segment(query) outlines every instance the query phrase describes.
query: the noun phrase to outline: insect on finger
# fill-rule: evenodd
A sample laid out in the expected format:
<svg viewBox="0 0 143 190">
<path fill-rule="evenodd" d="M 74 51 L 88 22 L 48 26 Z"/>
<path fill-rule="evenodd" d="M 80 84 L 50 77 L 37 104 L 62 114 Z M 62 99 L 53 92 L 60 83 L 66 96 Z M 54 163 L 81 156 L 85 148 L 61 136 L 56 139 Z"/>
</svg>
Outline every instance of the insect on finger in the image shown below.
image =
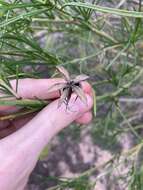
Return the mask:
<svg viewBox="0 0 143 190">
<path fill-rule="evenodd" d="M 72 76 L 71 79 L 69 73 L 63 66 L 58 66 L 56 67 L 60 73 L 64 76 L 65 81 L 64 83 L 60 83 L 56 84 L 51 87 L 50 86 L 50 91 L 57 90 L 61 91 L 60 92 L 60 97 L 58 105 L 59 108 L 62 104 L 63 102 L 66 106 L 66 110 L 67 110 L 70 99 L 73 92 L 78 96 L 75 98 L 75 102 L 76 101 L 78 97 L 86 104 L 87 104 L 87 101 L 84 91 L 82 90 L 80 82 L 84 81 L 90 78 L 88 77 L 90 76 L 88 76 L 84 74 L 76 76 L 73 80 Z"/>
</svg>

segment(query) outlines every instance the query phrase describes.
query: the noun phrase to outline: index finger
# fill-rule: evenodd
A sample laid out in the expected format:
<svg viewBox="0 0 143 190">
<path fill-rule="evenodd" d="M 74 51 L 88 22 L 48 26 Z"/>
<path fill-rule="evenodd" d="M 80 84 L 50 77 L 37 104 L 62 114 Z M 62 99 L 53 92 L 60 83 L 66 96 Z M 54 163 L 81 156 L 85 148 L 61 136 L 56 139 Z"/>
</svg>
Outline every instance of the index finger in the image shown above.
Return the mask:
<svg viewBox="0 0 143 190">
<path fill-rule="evenodd" d="M 18 87 L 17 92 L 19 96 L 25 99 L 36 99 L 34 98 L 43 99 L 54 99 L 60 97 L 59 89 L 58 91 L 48 92 L 51 90 L 49 90 L 53 85 L 65 82 L 65 80 L 61 78 L 40 79 L 35 79 L 27 78 L 25 79 L 19 79 L 18 82 Z M 92 89 L 89 83 L 85 82 L 82 82 L 81 84 L 83 89 L 87 94 L 91 95 Z M 16 108 L 13 106 L 0 106 L 0 111 L 11 112 L 16 111 Z M 14 80 L 10 81 L 11 84 L 14 91 L 16 88 L 16 80 Z"/>
<path fill-rule="evenodd" d="M 59 91 L 57 91 L 49 92 L 49 89 L 54 85 L 58 83 L 60 83 L 64 82 L 64 80 L 60 78 L 46 79 L 35 79 L 28 78 L 24 79 L 19 79 L 18 82 L 18 87 L 17 92 L 20 97 L 28 99 L 35 99 L 36 96 L 39 99 L 47 99 L 58 98 L 60 96 Z M 16 89 L 16 80 L 12 80 L 11 83 L 13 89 Z"/>
<path fill-rule="evenodd" d="M 34 98 L 43 99 L 47 99 L 58 98 L 60 95 L 58 91 L 52 92 L 48 92 L 48 89 L 53 85 L 60 82 L 62 83 L 64 80 L 60 78 L 52 79 L 37 79 L 28 78 L 24 79 L 19 79 L 18 82 L 17 94 L 24 99 L 36 99 Z M 4 113 L 4 114 L 13 112 L 17 111 L 18 108 L 15 106 L 0 106 L 0 113 Z M 16 80 L 11 80 L 10 82 L 12 87 L 15 92 L 16 90 Z M 1 98 L 3 95 L 4 94 L 0 94 Z"/>
<path fill-rule="evenodd" d="M 35 99 L 36 96 L 39 99 L 49 99 L 58 98 L 60 95 L 59 90 L 56 90 L 52 92 L 49 90 L 53 85 L 58 84 L 65 82 L 65 80 L 61 78 L 55 78 L 51 79 L 20 79 L 18 83 L 18 88 L 17 92 L 20 97 L 28 99 Z M 90 84 L 86 82 L 82 82 L 81 84 L 83 89 L 85 92 L 86 93 L 90 95 L 91 91 L 92 91 L 91 88 Z M 16 80 L 11 81 L 12 88 L 15 89 L 16 87 Z"/>
</svg>

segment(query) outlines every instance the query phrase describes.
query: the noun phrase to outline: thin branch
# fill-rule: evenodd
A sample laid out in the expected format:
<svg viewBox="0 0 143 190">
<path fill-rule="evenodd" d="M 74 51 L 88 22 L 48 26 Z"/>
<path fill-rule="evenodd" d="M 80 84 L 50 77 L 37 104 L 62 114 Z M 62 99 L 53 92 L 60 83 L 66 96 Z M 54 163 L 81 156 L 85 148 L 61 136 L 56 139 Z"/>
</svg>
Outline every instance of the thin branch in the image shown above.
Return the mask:
<svg viewBox="0 0 143 190">
<path fill-rule="evenodd" d="M 117 91 L 110 93 L 105 94 L 101 96 L 97 96 L 97 101 L 100 101 L 106 99 L 113 99 L 123 92 L 124 90 L 130 88 L 128 87 L 132 86 L 133 83 L 140 78 L 143 74 L 143 69 L 140 69 L 139 73 L 129 82 L 118 89 Z"/>
<path fill-rule="evenodd" d="M 119 98 L 119 102 L 124 103 L 135 103 L 136 104 L 141 103 L 142 105 L 143 101 L 143 98 L 126 98 L 122 97 L 124 98 Z"/>
<path fill-rule="evenodd" d="M 40 100 L 25 99 L 15 100 L 3 100 L 5 99 L 1 100 L 0 98 L 0 105 L 7 106 L 13 106 L 28 107 L 26 106 L 31 107 L 41 107 L 46 106 L 49 102 L 50 101 Z"/>
<path fill-rule="evenodd" d="M 141 141 L 142 139 L 142 137 L 138 135 L 138 134 L 134 129 L 132 125 L 131 125 L 129 121 L 126 117 L 121 110 L 119 106 L 117 106 L 117 109 L 124 120 L 124 121 L 128 126 L 132 132 L 138 139 L 139 140 Z"/>
</svg>

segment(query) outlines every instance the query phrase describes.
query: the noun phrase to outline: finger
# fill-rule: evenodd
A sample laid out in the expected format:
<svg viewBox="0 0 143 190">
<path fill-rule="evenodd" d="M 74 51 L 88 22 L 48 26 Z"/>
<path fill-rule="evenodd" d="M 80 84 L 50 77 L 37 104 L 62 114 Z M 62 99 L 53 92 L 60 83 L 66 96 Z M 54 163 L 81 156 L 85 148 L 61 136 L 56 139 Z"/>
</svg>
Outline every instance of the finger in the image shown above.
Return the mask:
<svg viewBox="0 0 143 190">
<path fill-rule="evenodd" d="M 85 104 L 79 99 L 75 102 L 75 96 L 77 96 L 73 94 L 70 101 L 68 105 L 68 108 L 65 107 L 67 106 L 63 103 L 58 109 L 58 101 L 60 100 L 57 100 L 48 105 L 48 107 L 44 108 L 42 112 L 39 113 L 36 117 L 40 116 L 39 117 L 39 121 L 46 123 L 46 122 L 52 124 L 53 130 L 58 126 L 58 128 L 67 126 L 68 125 L 72 122 L 78 118 L 80 118 L 82 115 L 90 110 L 93 104 L 93 101 L 91 97 L 92 96 L 86 95 L 87 99 L 87 105 Z M 43 113 L 42 115 L 40 114 Z M 49 116 L 51 117 L 46 117 Z"/>
<path fill-rule="evenodd" d="M 49 92 L 48 90 L 55 84 L 64 82 L 64 80 L 60 78 L 56 78 L 52 79 L 19 79 L 18 84 L 18 89 L 17 91 L 20 97 L 28 99 L 36 99 L 34 98 L 43 99 L 51 99 L 58 98 L 60 95 L 59 91 Z M 12 106 L 0 106 L 0 112 L 9 113 L 14 112 L 18 109 L 16 107 Z M 85 93 L 92 95 L 92 89 L 89 83 L 87 82 L 82 82 L 81 85 Z M 16 80 L 12 80 L 11 83 L 13 89 L 16 89 Z"/>
<path fill-rule="evenodd" d="M 91 85 L 86 81 L 82 82 L 81 83 L 82 88 L 85 93 L 90 95 L 92 97 L 93 96 L 92 89 Z"/>
<path fill-rule="evenodd" d="M 91 122 L 92 118 L 92 112 L 90 111 L 85 113 L 84 113 L 81 117 L 75 120 L 77 123 L 82 124 L 89 124 Z"/>
<path fill-rule="evenodd" d="M 7 168 L 7 165 L 12 167 L 10 172 L 15 174 L 13 174 L 12 179 L 14 179 L 14 176 L 19 176 L 20 173 L 21 175 L 16 182 L 21 182 L 21 179 L 24 179 L 25 175 L 29 176 L 35 165 L 38 159 L 40 154 L 43 149 L 55 134 L 75 120 L 80 117 L 86 112 L 90 110 L 93 104 L 91 96 L 87 95 L 87 105 L 85 104 L 79 99 L 75 102 L 75 95 L 73 95 L 70 101 L 68 107 L 71 108 L 67 110 L 65 104 L 62 104 L 58 109 L 58 100 L 54 101 L 46 107 L 40 112 L 29 122 L 16 132 L 1 140 L 1 152 L 4 153 L 6 159 L 6 167 L 4 166 L 2 171 L 6 171 L 3 169 Z M 12 166 L 11 163 L 16 163 Z M 18 183 L 13 184 L 16 186 Z M 7 177 L 7 172 L 6 175 Z"/>
<path fill-rule="evenodd" d="M 2 138 L 8 135 L 9 135 L 15 131 L 19 129 L 31 120 L 36 114 L 36 113 L 32 114 L 29 114 L 27 117 L 27 115 L 22 117 L 22 118 L 15 119 L 11 121 L 4 121 L 0 122 L 0 138 Z M 91 122 L 92 118 L 92 113 L 90 112 L 86 112 L 88 113 L 85 113 L 80 117 L 75 120 L 77 123 L 82 124 L 87 124 Z"/>
<path fill-rule="evenodd" d="M 49 89 L 54 85 L 58 83 L 66 82 L 61 78 L 54 78 L 52 79 L 19 79 L 18 86 L 18 92 L 19 96 L 23 97 L 24 98 L 34 98 L 36 97 L 40 99 L 47 99 L 56 98 L 60 96 L 59 91 L 49 92 Z M 89 83 L 85 82 L 82 82 L 81 84 L 83 89 L 85 92 L 86 93 L 91 94 L 92 89 Z M 11 83 L 14 90 L 16 87 L 16 80 L 11 81 Z"/>
<path fill-rule="evenodd" d="M 49 89 L 54 85 L 58 83 L 60 83 L 64 82 L 64 80 L 60 78 L 55 78 L 51 79 L 19 79 L 18 85 L 18 89 L 17 91 L 19 96 L 23 98 L 35 99 L 36 97 L 40 99 L 47 99 L 56 98 L 60 96 L 59 91 L 49 92 Z M 10 82 L 12 86 L 14 90 L 16 86 L 16 80 L 14 80 Z"/>
<path fill-rule="evenodd" d="M 68 109 L 67 109 L 65 104 L 63 103 L 58 109 L 58 101 L 60 100 L 56 100 L 51 103 L 41 111 L 29 122 L 22 128 L 13 134 L 12 135 L 12 136 L 15 135 L 20 138 L 20 135 L 22 135 L 24 139 L 27 138 L 31 139 L 34 135 L 38 135 L 38 139 L 43 138 L 42 136 L 40 138 L 40 133 L 43 135 L 47 134 L 49 139 L 63 128 L 67 126 L 71 123 L 78 118 L 80 118 L 82 115 L 90 110 L 93 104 L 93 100 L 92 100 L 91 96 L 87 95 L 87 105 L 85 105 L 79 98 L 75 103 L 75 96 L 77 96 L 73 94 L 68 105 Z M 43 130 L 47 130 L 47 132 L 45 131 Z"/>
<path fill-rule="evenodd" d="M 34 98 L 43 99 L 49 99 L 56 98 L 60 96 L 59 91 L 51 92 L 50 93 L 48 92 L 49 88 L 56 84 L 60 82 L 62 83 L 64 80 L 60 78 L 50 79 L 32 79 L 28 78 L 26 79 L 19 79 L 18 82 L 18 87 L 17 92 L 20 97 L 28 99 L 36 99 Z M 18 110 L 18 107 L 12 106 L 0 106 L 0 113 L 4 113 L 5 114 L 14 112 Z M 14 91 L 16 88 L 16 80 L 14 80 L 10 81 L 11 84 Z"/>
</svg>

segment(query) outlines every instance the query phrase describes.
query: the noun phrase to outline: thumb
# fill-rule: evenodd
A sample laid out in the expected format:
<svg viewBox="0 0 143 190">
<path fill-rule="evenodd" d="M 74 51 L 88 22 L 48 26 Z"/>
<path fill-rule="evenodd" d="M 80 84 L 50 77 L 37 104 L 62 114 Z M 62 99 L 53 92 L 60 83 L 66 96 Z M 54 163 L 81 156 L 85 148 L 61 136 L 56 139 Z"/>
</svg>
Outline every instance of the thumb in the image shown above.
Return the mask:
<svg viewBox="0 0 143 190">
<path fill-rule="evenodd" d="M 87 105 L 78 98 L 75 102 L 75 95 L 73 94 L 69 102 L 68 107 L 67 109 L 64 103 L 58 108 L 58 101 L 60 100 L 56 100 L 51 103 L 41 111 L 29 122 L 20 129 L 19 130 L 3 139 L 5 141 L 13 142 L 13 143 L 9 145 L 14 147 L 14 150 L 16 146 L 23 146 L 26 148 L 27 145 L 27 149 L 30 150 L 37 152 L 37 153 L 41 151 L 44 147 L 51 139 L 56 134 L 65 127 L 67 126 L 75 120 L 91 109 L 93 102 L 91 96 L 87 94 L 86 96 L 87 98 Z"/>
<path fill-rule="evenodd" d="M 87 103 L 81 101 L 79 98 L 75 101 L 77 95 L 73 94 L 69 102 L 67 108 L 66 105 L 63 103 L 58 109 L 58 102 L 59 100 L 54 101 L 39 114 L 38 115 L 39 119 L 47 123 L 47 125 L 52 126 L 52 130 L 54 133 L 55 134 L 78 118 L 79 118 L 85 113 L 90 110 L 93 104 L 91 96 L 87 94 L 86 96 L 87 100 Z"/>
<path fill-rule="evenodd" d="M 64 103 L 59 107 L 58 106 L 59 100 L 56 100 L 51 103 L 35 116 L 30 122 L 26 124 L 24 128 L 20 129 L 22 133 L 26 131 L 27 131 L 27 136 L 29 136 L 29 138 L 27 137 L 29 139 L 33 137 L 33 135 L 37 136 L 38 135 L 39 140 L 45 138 L 45 143 L 43 144 L 47 144 L 49 140 L 61 130 L 70 124 L 75 120 L 78 118 L 79 118 L 85 113 L 90 110 L 93 104 L 93 102 L 91 96 L 87 94 L 86 96 L 87 98 L 87 105 L 78 98 L 75 102 L 76 95 L 73 94 L 68 104 L 68 108 Z M 41 137 L 40 135 L 41 133 Z"/>
<path fill-rule="evenodd" d="M 5 179 L 1 185 L 5 187 L 0 189 L 8 189 L 7 186 L 9 187 L 9 184 L 11 184 L 11 188 L 16 189 L 17 185 L 22 184 L 24 185 L 28 177 L 35 166 L 41 152 L 45 145 L 50 141 L 52 137 L 65 127 L 78 118 L 87 111 L 91 109 L 92 105 L 92 100 L 91 96 L 87 95 L 87 106 L 78 98 L 75 102 L 75 95 L 72 96 L 68 105 L 68 109 L 66 109 L 66 105 L 62 104 L 58 109 L 58 100 L 53 101 L 51 104 L 46 107 L 40 112 L 29 122 L 20 129 L 14 133 L 2 139 L 0 143 L 0 151 L 2 156 L 0 157 L 1 163 L 5 163 L 3 167 L 5 174 L 3 178 Z M 9 175 L 9 173 L 12 174 L 13 175 Z M 7 174 L 5 171 L 8 171 Z"/>
</svg>

